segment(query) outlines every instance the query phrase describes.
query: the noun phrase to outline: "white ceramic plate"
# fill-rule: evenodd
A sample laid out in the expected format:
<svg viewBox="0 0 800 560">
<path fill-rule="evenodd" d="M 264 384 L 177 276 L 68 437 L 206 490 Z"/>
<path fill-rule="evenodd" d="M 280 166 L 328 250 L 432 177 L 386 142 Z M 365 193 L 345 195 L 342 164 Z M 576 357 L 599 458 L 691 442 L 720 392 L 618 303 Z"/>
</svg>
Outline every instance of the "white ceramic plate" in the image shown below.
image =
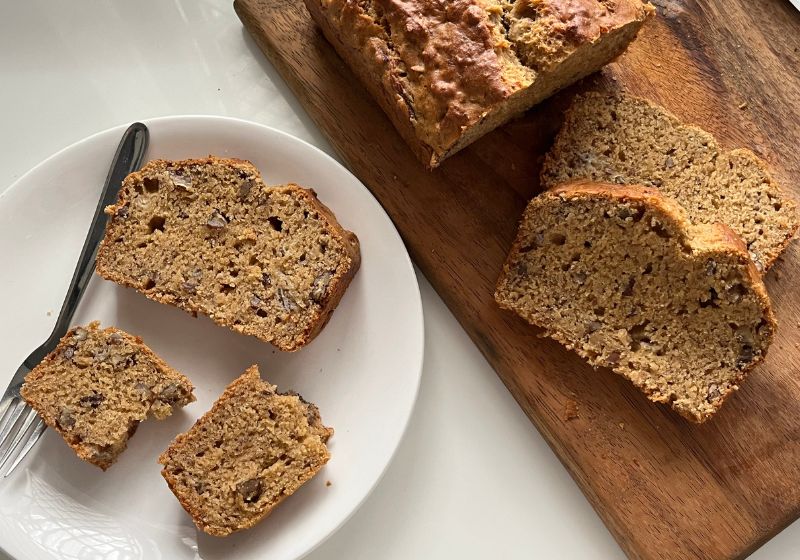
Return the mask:
<svg viewBox="0 0 800 560">
<path fill-rule="evenodd" d="M 270 185 L 292 181 L 313 188 L 346 228 L 356 232 L 361 242 L 362 266 L 326 328 L 314 342 L 300 352 L 284 354 L 265 343 L 232 332 L 98 278 L 93 279 L 74 320 L 77 325 L 97 319 L 136 334 L 175 368 L 187 375 L 196 385 L 197 401 L 164 421 L 144 422 L 117 463 L 107 473 L 79 460 L 52 429 L 11 477 L 0 481 L 0 547 L 17 558 L 214 559 L 231 557 L 278 560 L 300 558 L 330 535 L 355 511 L 381 477 L 400 442 L 414 405 L 420 379 L 423 351 L 423 322 L 419 291 L 407 251 L 389 218 L 365 187 L 341 165 L 317 149 L 293 137 L 261 125 L 229 118 L 184 116 L 150 120 L 151 143 L 146 159 L 200 157 L 211 154 L 252 160 Z M 184 431 L 207 409 L 227 384 L 256 362 L 264 377 L 283 390 L 293 389 L 319 405 L 324 422 L 336 429 L 330 444 L 332 458 L 323 470 L 257 527 L 220 539 L 198 532 L 163 480 L 156 459 L 177 433 Z M 29 172 L 0 197 L 0 386 L 3 390 L 20 363 L 48 334 L 58 313 L 112 157 L 125 126 L 97 134 L 59 152 Z"/>
</svg>

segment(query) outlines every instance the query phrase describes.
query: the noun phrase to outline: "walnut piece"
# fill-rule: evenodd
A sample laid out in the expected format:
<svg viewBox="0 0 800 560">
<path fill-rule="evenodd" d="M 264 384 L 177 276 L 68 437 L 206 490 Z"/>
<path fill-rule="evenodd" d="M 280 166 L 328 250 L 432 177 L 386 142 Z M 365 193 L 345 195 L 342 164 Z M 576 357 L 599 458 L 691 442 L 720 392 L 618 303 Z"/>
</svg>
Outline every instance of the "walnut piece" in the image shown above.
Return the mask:
<svg viewBox="0 0 800 560">
<path fill-rule="evenodd" d="M 246 503 L 255 503 L 259 498 L 262 491 L 262 485 L 260 479 L 251 479 L 237 484 L 236 490 L 241 496 L 245 504 Z"/>
</svg>

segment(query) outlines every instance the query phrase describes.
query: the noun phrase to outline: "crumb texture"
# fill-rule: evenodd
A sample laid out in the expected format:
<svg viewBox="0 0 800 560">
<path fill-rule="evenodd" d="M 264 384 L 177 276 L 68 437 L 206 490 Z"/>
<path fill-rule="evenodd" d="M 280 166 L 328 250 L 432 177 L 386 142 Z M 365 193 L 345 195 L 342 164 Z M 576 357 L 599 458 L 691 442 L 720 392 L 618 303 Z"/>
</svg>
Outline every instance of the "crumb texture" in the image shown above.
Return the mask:
<svg viewBox="0 0 800 560">
<path fill-rule="evenodd" d="M 344 59 L 349 62 L 407 138 L 414 138 L 425 146 L 423 152 L 433 154 L 432 165 L 561 88 L 594 71 L 620 54 L 635 36 L 644 21 L 653 13 L 650 5 L 635 0 L 306 0 L 307 8 Z"/>
<path fill-rule="evenodd" d="M 106 470 L 126 448 L 128 440 L 135 432 L 139 424 L 150 416 L 164 420 L 174 409 L 194 401 L 193 387 L 187 378 L 169 367 L 136 337 L 112 327 L 101 329 L 97 321 L 85 327 L 75 327 L 64 336 L 56 349 L 43 360 L 26 378 L 22 390 L 22 396 L 50 427 L 56 430 L 82 459 Z"/>
<path fill-rule="evenodd" d="M 681 204 L 692 223 L 722 223 L 730 226 L 745 242 L 751 257 L 759 270 L 766 270 L 774 263 L 798 228 L 796 205 L 771 177 L 764 162 L 747 150 L 724 151 L 710 134 L 696 127 L 684 125 L 664 109 L 641 99 L 629 96 L 593 93 L 577 98 L 567 114 L 564 125 L 546 159 L 542 173 L 542 187 L 549 188 L 570 180 L 583 179 L 624 184 L 641 184 L 657 188 Z"/>
<path fill-rule="evenodd" d="M 203 313 L 219 324 L 269 342 L 286 351 L 296 350 L 312 340 L 328 320 L 360 264 L 359 242 L 353 233 L 342 229 L 329 209 L 318 201 L 313 191 L 293 185 L 270 187 L 264 184 L 257 169 L 248 162 L 210 157 L 204 160 L 154 161 L 125 178 L 118 203 L 106 210 L 111 216 L 97 259 L 97 272 L 105 278 L 133 288 L 154 300 L 176 306 L 194 314 Z"/>
<path fill-rule="evenodd" d="M 688 419 L 700 423 L 713 414 L 751 368 L 763 359 L 773 337 L 775 322 L 765 288 L 741 241 L 725 226 L 691 226 L 680 207 L 652 188 L 575 182 L 533 198 L 525 212 L 516 240 L 494 294 L 499 305 L 516 313 L 595 365 L 607 367 L 631 380 L 654 401 L 667 403 Z"/>
<path fill-rule="evenodd" d="M 261 380 L 257 366 L 253 366 L 229 386 L 209 411 L 186 433 L 179 436 L 158 460 L 163 466 L 162 473 L 172 491 L 200 529 L 211 535 L 222 536 L 253 526 L 270 513 L 283 499 L 292 494 L 319 471 L 330 458 L 326 444 L 334 430 L 323 425 L 317 407 L 295 393 L 278 393 L 275 387 Z"/>
</svg>

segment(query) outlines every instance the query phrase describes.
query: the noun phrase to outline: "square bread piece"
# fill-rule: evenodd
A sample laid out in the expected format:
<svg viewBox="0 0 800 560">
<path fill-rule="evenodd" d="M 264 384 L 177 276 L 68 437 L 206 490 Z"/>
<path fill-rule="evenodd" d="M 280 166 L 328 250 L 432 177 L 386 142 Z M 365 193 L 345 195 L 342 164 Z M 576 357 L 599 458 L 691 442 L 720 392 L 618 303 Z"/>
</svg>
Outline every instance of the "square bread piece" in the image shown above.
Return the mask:
<svg viewBox="0 0 800 560">
<path fill-rule="evenodd" d="M 360 265 L 360 251 L 357 236 L 341 227 L 332 212 L 317 199 L 315 192 L 292 184 L 274 187 L 265 185 L 258 170 L 248 161 L 209 157 L 201 160 L 153 161 L 124 180 L 117 204 L 105 209 L 111 215 L 97 258 L 97 272 L 104 278 L 135 289 L 150 299 L 178 307 L 192 314 L 205 314 L 218 324 L 268 342 L 285 351 L 294 351 L 309 343 L 325 326 Z"/>
<path fill-rule="evenodd" d="M 775 334 L 776 322 L 765 287 L 740 238 L 727 227 L 719 224 L 692 226 L 680 206 L 654 188 L 585 182 L 563 185 L 537 196 L 529 203 L 494 295 L 500 306 L 513 311 L 594 365 L 607 367 L 629 379 L 653 401 L 669 404 L 679 413 L 693 422 L 703 422 L 715 413 L 753 367 L 763 360 Z"/>
<path fill-rule="evenodd" d="M 244 374 L 229 385 L 210 411 L 201 417 L 188 432 L 179 435 L 158 460 L 163 465 L 162 474 L 171 489 L 198 528 L 211 535 L 226 536 L 233 532 L 251 527 L 263 519 L 281 502 L 314 476 L 330 458 L 326 445 L 334 430 L 323 425 L 317 407 L 295 393 L 277 393 L 276 387 L 261 380 L 257 366 L 251 366 Z"/>
<path fill-rule="evenodd" d="M 638 0 L 304 0 L 308 10 L 331 44 L 372 94 L 419 159 L 430 168 L 502 124 L 579 79 L 594 72 L 621 54 L 654 11 L 651 5 Z"/>
<path fill-rule="evenodd" d="M 128 440 L 135 432 L 140 422 L 153 415 L 160 420 L 170 416 L 174 408 L 194 402 L 193 387 L 187 378 L 171 368 L 145 345 L 140 338 L 111 327 L 102 330 L 97 321 L 85 327 L 73 327 L 61 340 L 57 348 L 28 374 L 21 391 L 22 397 L 42 418 L 47 425 L 57 431 L 82 459 L 106 470 L 126 448 Z"/>
</svg>

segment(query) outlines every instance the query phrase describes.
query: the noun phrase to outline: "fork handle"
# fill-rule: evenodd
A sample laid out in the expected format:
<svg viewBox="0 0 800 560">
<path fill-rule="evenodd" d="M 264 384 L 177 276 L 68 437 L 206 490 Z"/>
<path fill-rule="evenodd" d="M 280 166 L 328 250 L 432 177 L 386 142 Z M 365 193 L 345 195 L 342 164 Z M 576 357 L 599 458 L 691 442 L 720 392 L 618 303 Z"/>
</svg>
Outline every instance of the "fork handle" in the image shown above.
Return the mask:
<svg viewBox="0 0 800 560">
<path fill-rule="evenodd" d="M 108 217 L 104 212 L 105 207 L 116 201 L 123 179 L 130 173 L 140 168 L 148 145 L 149 137 L 148 129 L 144 124 L 136 122 L 125 131 L 112 162 L 107 178 L 68 290 L 53 331 L 45 343 L 38 350 L 41 355 L 32 355 L 29 359 L 34 365 L 40 362 L 46 354 L 53 350 L 60 340 L 68 330 L 77 307 L 94 270 L 96 257 L 100 241 L 103 237 Z"/>
</svg>

